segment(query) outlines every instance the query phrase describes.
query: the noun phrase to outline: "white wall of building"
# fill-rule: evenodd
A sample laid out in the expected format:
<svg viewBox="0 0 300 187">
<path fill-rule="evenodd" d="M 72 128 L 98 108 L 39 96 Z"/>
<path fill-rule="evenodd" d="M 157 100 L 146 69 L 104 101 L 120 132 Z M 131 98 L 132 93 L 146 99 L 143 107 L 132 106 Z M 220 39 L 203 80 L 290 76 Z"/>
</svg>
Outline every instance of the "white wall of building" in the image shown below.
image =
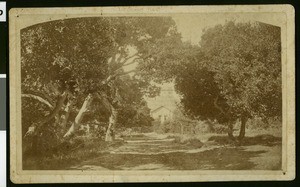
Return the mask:
<svg viewBox="0 0 300 187">
<path fill-rule="evenodd" d="M 172 119 L 173 115 L 172 111 L 171 111 L 168 109 L 164 107 L 162 107 L 158 109 L 151 113 L 151 117 L 154 118 L 155 121 L 160 121 L 161 124 L 167 121 L 173 120 Z"/>
</svg>

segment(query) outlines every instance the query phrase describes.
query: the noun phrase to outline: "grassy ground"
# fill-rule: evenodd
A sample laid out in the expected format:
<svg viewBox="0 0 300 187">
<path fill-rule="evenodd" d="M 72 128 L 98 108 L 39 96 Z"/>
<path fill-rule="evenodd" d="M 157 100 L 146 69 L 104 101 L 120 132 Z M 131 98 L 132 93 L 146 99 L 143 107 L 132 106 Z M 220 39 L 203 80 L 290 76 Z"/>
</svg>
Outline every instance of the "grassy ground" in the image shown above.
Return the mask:
<svg viewBox="0 0 300 187">
<path fill-rule="evenodd" d="M 184 151 L 164 152 L 164 153 L 153 150 L 143 150 L 143 153 L 134 152 L 131 147 L 126 154 L 126 152 L 105 153 L 98 155 L 98 157 L 85 161 L 78 165 L 69 169 L 83 169 L 90 165 L 90 169 L 96 169 L 103 168 L 113 170 L 200 170 L 204 169 L 215 170 L 247 170 L 251 169 L 266 170 L 279 170 L 281 167 L 281 146 L 278 145 L 270 146 L 250 145 L 252 146 L 216 146 L 210 149 L 193 149 L 193 151 Z M 179 146 L 177 150 L 181 150 Z"/>
<path fill-rule="evenodd" d="M 159 134 L 151 133 L 129 137 L 127 139 L 138 141 L 134 143 L 123 144 L 112 152 L 100 154 L 95 158 L 86 160 L 79 164 L 69 169 L 84 169 L 97 170 L 101 169 L 118 170 L 249 170 L 253 169 L 258 170 L 281 170 L 281 138 L 266 134 L 262 135 L 257 135 L 252 131 L 251 136 L 247 136 L 242 143 L 233 142 L 228 139 L 227 135 L 223 134 L 209 134 L 194 136 L 170 134 Z M 149 142 L 150 139 L 161 140 L 169 139 L 174 138 L 173 142 Z M 148 140 L 145 142 L 140 142 L 141 139 Z"/>
<path fill-rule="evenodd" d="M 90 140 L 78 145 L 70 150 L 66 151 L 62 154 L 58 154 L 43 156 L 44 157 L 38 156 L 33 156 L 24 158 L 23 163 L 23 169 L 28 170 L 48 170 L 67 169 L 74 165 L 75 165 L 85 160 L 94 158 L 96 156 L 100 153 L 105 152 L 107 152 L 116 148 L 120 146 L 124 143 L 120 141 L 109 143 L 108 143 L 101 141 L 94 140 Z"/>
<path fill-rule="evenodd" d="M 29 159 L 25 161 L 24 169 L 54 169 L 103 170 L 107 169 L 114 170 L 200 170 L 204 169 L 215 170 L 247 170 L 251 169 L 262 170 L 281 170 L 281 135 L 280 131 L 277 132 L 273 129 L 269 131 L 247 129 L 246 136 L 242 142 L 234 142 L 228 138 L 226 134 L 216 134 L 210 133 L 194 135 L 162 134 L 151 133 L 143 134 L 134 134 L 133 136 L 123 137 L 124 141 L 109 144 L 99 141 L 88 141 L 80 147 L 63 156 L 57 156 L 40 159 Z M 271 135 L 263 132 L 270 132 L 278 136 Z M 125 142 L 130 139 L 129 143 Z"/>
</svg>

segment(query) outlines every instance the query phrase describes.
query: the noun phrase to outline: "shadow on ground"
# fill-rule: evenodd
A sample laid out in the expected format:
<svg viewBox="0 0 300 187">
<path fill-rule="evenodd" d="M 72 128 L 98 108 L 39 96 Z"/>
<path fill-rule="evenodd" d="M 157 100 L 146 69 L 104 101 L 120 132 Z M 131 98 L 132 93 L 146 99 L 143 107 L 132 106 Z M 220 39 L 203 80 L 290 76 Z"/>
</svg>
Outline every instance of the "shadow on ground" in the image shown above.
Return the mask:
<svg viewBox="0 0 300 187">
<path fill-rule="evenodd" d="M 70 169 L 82 169 L 87 166 L 90 166 L 89 169 L 98 169 L 100 167 L 112 170 L 243 170 L 258 169 L 279 170 L 281 167 L 281 138 L 276 137 L 269 135 L 259 135 L 261 136 L 250 137 L 246 137 L 242 143 L 242 146 L 232 145 L 227 136 L 215 136 L 210 138 L 208 142 L 213 142 L 213 145 L 207 145 L 199 149 L 194 149 L 195 152 L 188 150 L 186 145 L 181 145 L 175 142 L 166 142 L 164 143 L 147 145 L 143 144 L 125 144 L 124 147 L 113 153 L 101 153 L 98 157 L 91 160 L 85 161 L 79 165 Z M 176 150 L 182 149 L 187 149 L 176 153 Z M 162 152 L 165 150 L 169 151 L 173 149 L 173 152 Z M 205 149 L 205 147 L 210 149 Z"/>
<path fill-rule="evenodd" d="M 114 170 L 133 169 L 133 170 L 138 169 L 145 170 L 149 169 L 151 170 L 155 169 L 182 170 L 192 170 L 211 169 L 224 170 L 228 169 L 233 170 L 237 170 L 250 169 L 256 165 L 249 160 L 253 157 L 265 152 L 263 151 L 245 151 L 241 148 L 217 148 L 215 149 L 197 153 L 174 153 L 150 155 L 134 154 L 103 154 L 96 159 L 84 162 L 83 165 L 101 166 L 108 169 Z"/>
<path fill-rule="evenodd" d="M 233 144 L 244 146 L 258 145 L 267 146 L 272 146 L 281 144 L 282 139 L 281 137 L 277 137 L 267 134 L 262 134 L 264 135 L 259 135 L 251 137 L 246 137 L 242 140 L 243 141 L 238 143 L 231 140 L 226 136 L 213 136 L 208 139 L 208 141 L 212 141 L 220 145 Z"/>
<path fill-rule="evenodd" d="M 202 143 L 190 141 L 178 141 L 167 138 L 160 139 L 152 137 L 130 137 L 125 139 L 126 141 L 111 145 L 107 145 L 107 148 L 100 145 L 96 147 L 91 142 L 92 147 L 85 146 L 84 148 L 76 150 L 79 152 L 68 155 L 73 157 L 61 159 L 45 159 L 39 162 L 33 160 L 24 168 L 29 169 L 46 169 L 59 170 L 63 169 L 76 170 L 252 170 L 281 170 L 282 153 L 281 144 L 281 138 L 266 134 L 252 137 L 245 137 L 242 143 L 233 142 L 225 135 L 213 136 L 206 142 Z"/>
</svg>

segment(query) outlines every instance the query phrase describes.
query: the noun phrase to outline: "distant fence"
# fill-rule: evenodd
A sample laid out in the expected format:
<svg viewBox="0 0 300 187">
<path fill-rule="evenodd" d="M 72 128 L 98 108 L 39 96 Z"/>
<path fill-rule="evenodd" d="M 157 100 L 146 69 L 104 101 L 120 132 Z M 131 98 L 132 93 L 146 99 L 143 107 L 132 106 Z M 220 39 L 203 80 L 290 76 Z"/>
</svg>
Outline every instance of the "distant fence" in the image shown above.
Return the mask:
<svg viewBox="0 0 300 187">
<path fill-rule="evenodd" d="M 158 121 L 154 121 L 152 122 L 153 130 L 154 132 L 161 133 L 169 133 L 188 134 L 196 134 L 212 132 L 213 130 L 212 124 L 208 123 L 209 122 L 186 120 L 182 120 L 178 119 L 178 120 L 167 121 L 163 123 L 161 123 Z"/>
</svg>

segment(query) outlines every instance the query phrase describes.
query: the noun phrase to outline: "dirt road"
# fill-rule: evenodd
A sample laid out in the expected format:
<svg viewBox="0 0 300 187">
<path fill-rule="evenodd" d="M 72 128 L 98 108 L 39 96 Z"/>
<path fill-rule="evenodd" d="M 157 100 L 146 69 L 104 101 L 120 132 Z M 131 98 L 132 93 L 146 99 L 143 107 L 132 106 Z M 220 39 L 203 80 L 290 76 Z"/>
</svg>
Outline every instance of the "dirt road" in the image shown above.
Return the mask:
<svg viewBox="0 0 300 187">
<path fill-rule="evenodd" d="M 261 145 L 239 146 L 232 146 L 208 145 L 204 144 L 201 148 L 196 148 L 187 144 L 177 143 L 171 138 L 159 138 L 147 136 L 138 136 L 138 137 L 125 138 L 125 143 L 119 147 L 105 152 L 101 152 L 93 158 L 82 162 L 78 165 L 70 167 L 69 169 L 90 170 L 104 170 L 108 169 L 113 170 L 202 170 L 206 169 L 213 170 L 247 170 L 251 169 L 278 170 L 281 168 L 281 144 L 279 143 L 271 146 Z"/>
</svg>

